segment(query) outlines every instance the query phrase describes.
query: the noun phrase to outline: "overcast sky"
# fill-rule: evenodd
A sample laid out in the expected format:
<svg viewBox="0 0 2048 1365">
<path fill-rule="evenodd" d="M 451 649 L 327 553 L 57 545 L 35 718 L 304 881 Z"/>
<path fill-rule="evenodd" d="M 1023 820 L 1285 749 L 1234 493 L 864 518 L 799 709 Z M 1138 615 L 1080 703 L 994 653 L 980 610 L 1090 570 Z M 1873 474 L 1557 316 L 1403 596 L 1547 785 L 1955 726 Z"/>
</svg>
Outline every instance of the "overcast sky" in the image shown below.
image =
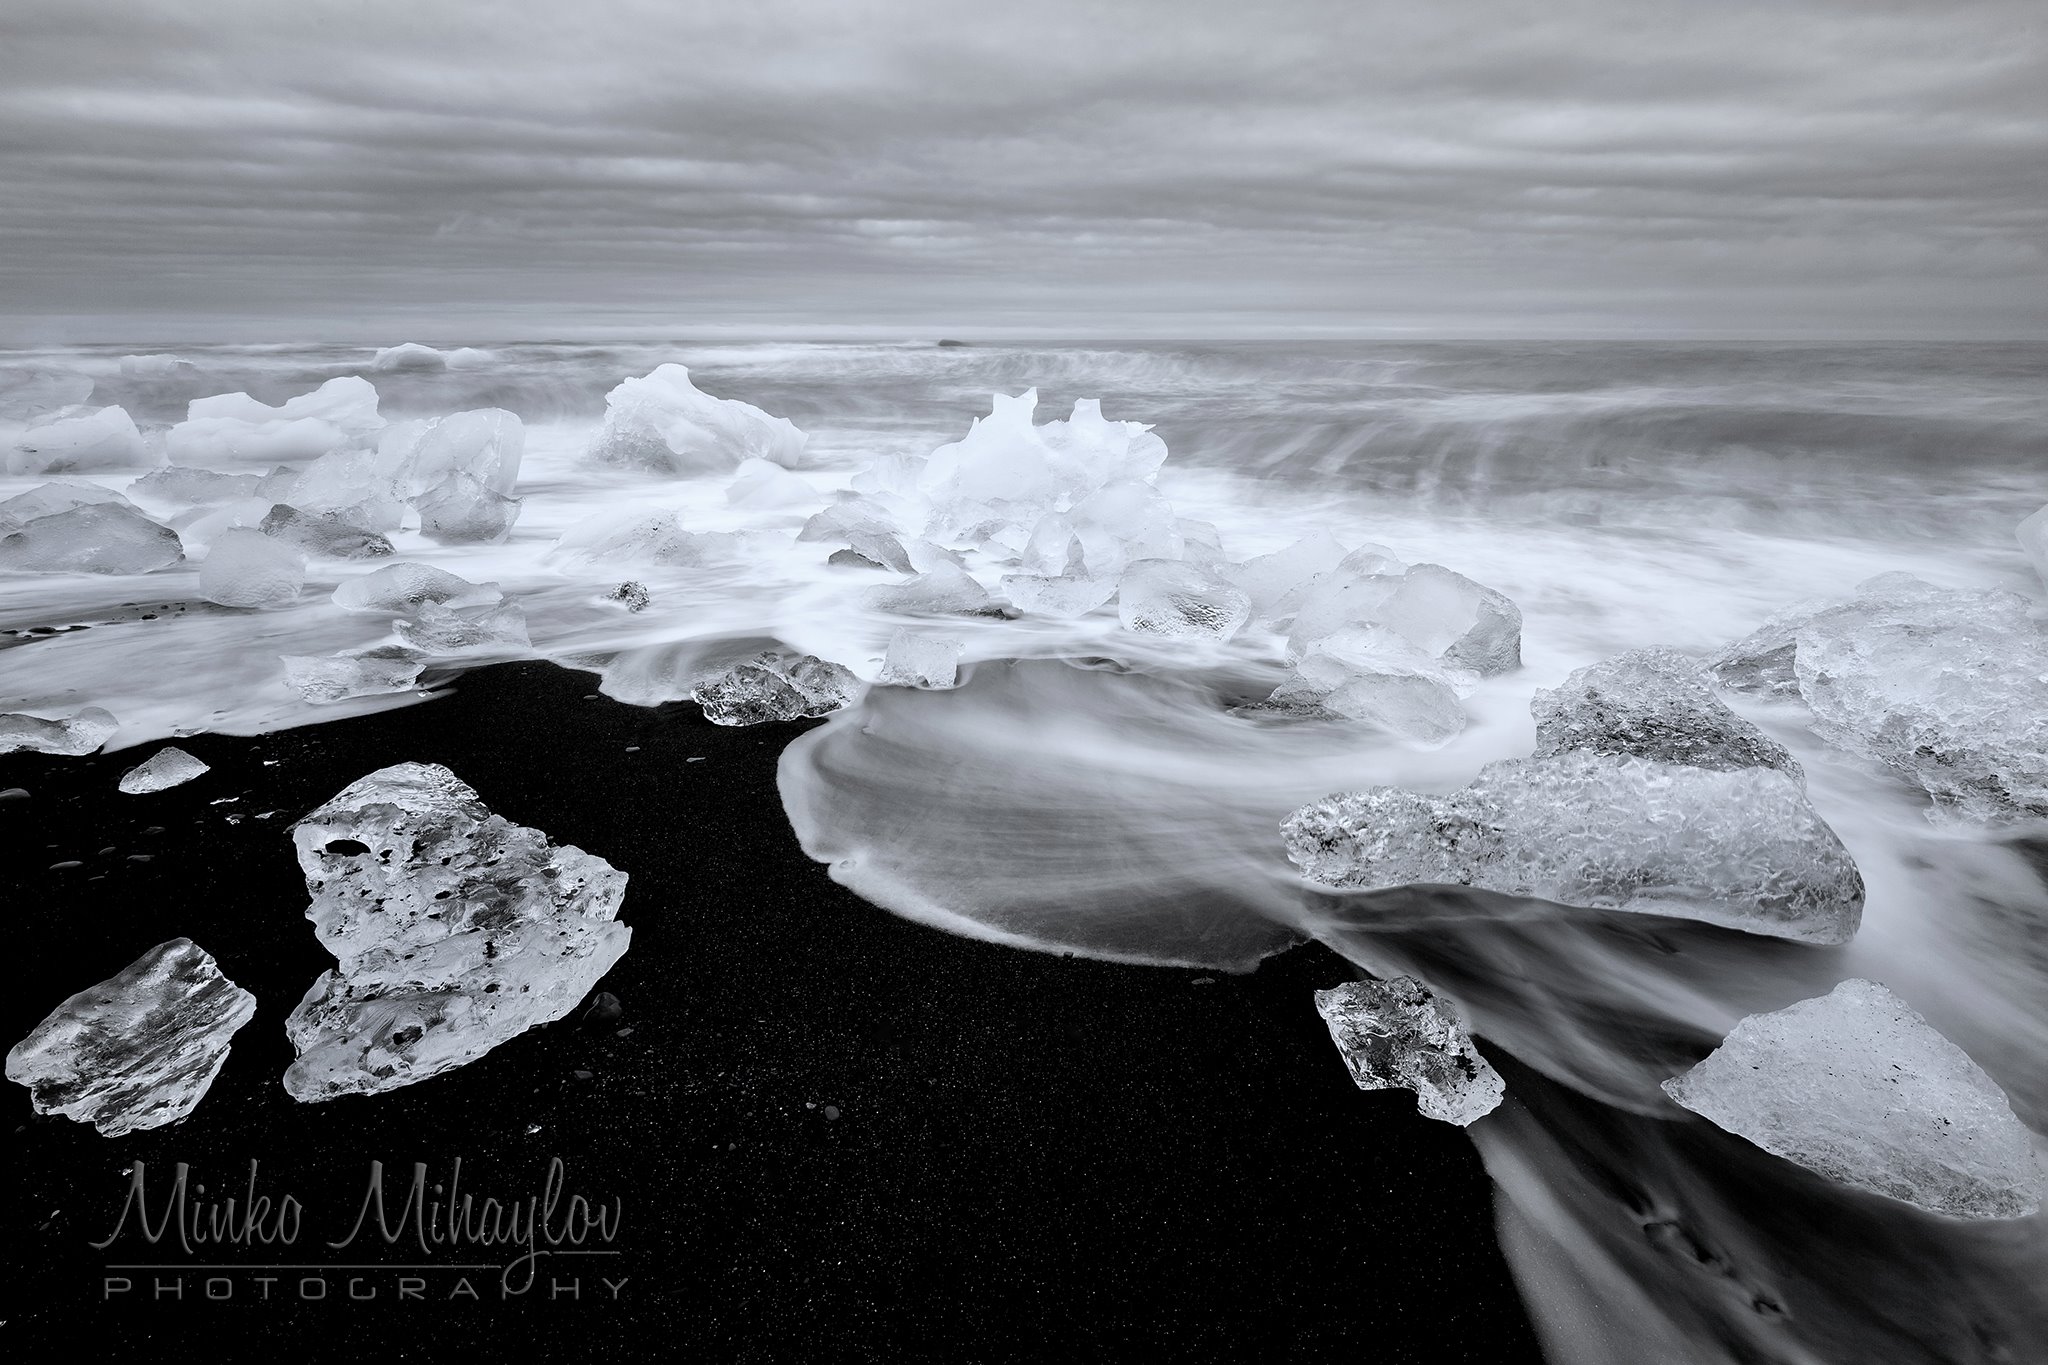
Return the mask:
<svg viewBox="0 0 2048 1365">
<path fill-rule="evenodd" d="M 2048 93 L 2042 0 L 1806 3 L 1344 0 L 749 0 L 3 0 L 0 24 L 0 326 L 16 340 L 95 335 L 470 339 L 625 327 L 670 332 L 1223 336 L 1279 333 L 2040 335 L 2048 332 Z"/>
</svg>

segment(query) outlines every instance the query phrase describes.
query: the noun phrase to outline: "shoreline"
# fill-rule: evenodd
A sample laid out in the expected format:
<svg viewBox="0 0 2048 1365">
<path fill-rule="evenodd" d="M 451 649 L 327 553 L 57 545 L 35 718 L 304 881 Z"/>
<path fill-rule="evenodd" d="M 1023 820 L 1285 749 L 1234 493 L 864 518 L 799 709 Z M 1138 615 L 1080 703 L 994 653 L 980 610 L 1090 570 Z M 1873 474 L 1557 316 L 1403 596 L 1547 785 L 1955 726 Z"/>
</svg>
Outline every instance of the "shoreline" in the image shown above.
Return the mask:
<svg viewBox="0 0 2048 1365">
<path fill-rule="evenodd" d="M 215 770 L 163 794 L 121 796 L 113 783 L 152 746 L 81 759 L 0 758 L 0 783 L 32 794 L 0 807 L 27 979 L 8 1004 L 11 1045 L 67 995 L 111 975 L 158 941 L 188 935 L 259 1001 L 213 1088 L 184 1123 L 111 1140 L 65 1118 L 32 1116 L 26 1090 L 11 1085 L 17 1167 L 9 1264 L 11 1340 L 74 1346 L 88 1327 L 104 1341 L 216 1343 L 229 1330 L 275 1348 L 302 1348 L 324 1331 L 426 1351 L 504 1331 L 551 1353 L 662 1332 L 679 1355 L 718 1359 L 1287 1354 L 1349 1349 L 1375 1361 L 1536 1361 L 1536 1342 L 1494 1238 L 1493 1189 L 1464 1133 L 1417 1117 L 1407 1092 L 1359 1093 L 1331 1048 L 1310 993 L 1359 974 L 1321 947 L 1294 948 L 1243 976 L 1055 957 L 942 934 L 862 903 L 798 851 L 775 790 L 774 759 L 800 727 L 714 728 L 687 702 L 642 709 L 597 697 L 589 675 L 534 662 L 474 670 L 422 705 L 247 738 L 207 734 L 175 740 Z M 602 984 L 624 1011 L 603 1025 L 571 1017 L 521 1036 L 460 1070 L 385 1095 L 300 1106 L 283 1093 L 284 1016 L 330 960 L 312 935 L 287 826 L 357 776 L 402 760 L 445 763 L 497 813 L 603 858 L 631 875 L 622 914 L 634 944 Z M 154 1259 L 88 1248 L 112 1229 L 134 1160 L 238 1189 L 257 1159 L 264 1192 L 292 1191 L 308 1210 L 294 1262 L 334 1263 L 375 1159 L 395 1192 L 423 1160 L 438 1180 L 456 1156 L 478 1196 L 529 1194 L 559 1156 L 568 1189 L 621 1208 L 614 1300 L 586 1273 L 578 1299 L 482 1295 L 471 1309 L 413 1311 L 389 1282 L 378 1300 L 348 1302 L 341 1272 L 327 1300 L 208 1303 L 198 1278 L 170 1302 L 100 1301 L 105 1266 Z M 210 1261 L 260 1260 L 237 1246 Z"/>
</svg>

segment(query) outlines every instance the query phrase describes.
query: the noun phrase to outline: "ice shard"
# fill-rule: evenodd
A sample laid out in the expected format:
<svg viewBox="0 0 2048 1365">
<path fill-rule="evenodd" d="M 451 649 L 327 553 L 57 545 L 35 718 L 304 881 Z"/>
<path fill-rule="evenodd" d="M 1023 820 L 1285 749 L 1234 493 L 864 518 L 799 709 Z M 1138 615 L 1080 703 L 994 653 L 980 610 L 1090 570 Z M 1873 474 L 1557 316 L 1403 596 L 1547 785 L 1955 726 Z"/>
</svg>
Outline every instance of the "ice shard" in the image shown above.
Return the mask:
<svg viewBox="0 0 2048 1365">
<path fill-rule="evenodd" d="M 843 666 L 811 656 L 764 652 L 698 683 L 690 693 L 708 720 L 720 725 L 739 726 L 821 716 L 849 705 L 859 697 L 859 680 Z"/>
<path fill-rule="evenodd" d="M 2004 1091 L 1963 1052 L 1882 984 L 1850 978 L 1825 995 L 1740 1020 L 1712 1055 L 1662 1086 L 1674 1101 L 1762 1148 L 1833 1180 L 1954 1218 L 2025 1218 L 2042 1206 L 2043 1178 L 2027 1130 L 2014 1115 Z"/>
<path fill-rule="evenodd" d="M 64 1001 L 6 1055 L 7 1078 L 29 1088 L 36 1111 L 90 1123 L 106 1137 L 161 1127 L 186 1118 L 206 1093 L 228 1056 L 233 1036 L 255 1014 L 255 997 L 222 974 L 213 958 L 185 937 L 158 944 L 117 975 Z"/>
<path fill-rule="evenodd" d="M 118 790 L 125 794 L 148 794 L 184 784 L 210 771 L 210 766 L 179 748 L 167 746 L 136 767 L 129 770 L 119 779 Z"/>
<path fill-rule="evenodd" d="M 1425 1117 L 1465 1127 L 1498 1107 L 1506 1090 L 1501 1077 L 1477 1051 L 1454 1006 L 1414 978 L 1398 977 L 1383 981 L 1360 980 L 1315 993 L 1315 1003 L 1355 1083 L 1362 1090 L 1407 1088 L 1415 1092 L 1418 1111 Z"/>
<path fill-rule="evenodd" d="M 1442 796 L 1385 787 L 1332 796 L 1298 809 L 1283 825 L 1289 857 L 1310 880 L 1338 888 L 1375 889 L 1418 884 L 1464 885 L 1571 906 L 1655 913 L 1811 943 L 1836 944 L 1850 940 L 1860 920 L 1864 886 L 1853 860 L 1789 774 L 1773 768 L 1711 770 L 1638 758 L 1574 753 L 1488 764 L 1468 787 Z"/>
<path fill-rule="evenodd" d="M 469 787 L 440 765 L 402 763 L 359 779 L 293 827 L 293 838 L 312 899 L 306 915 L 338 965 L 321 976 L 286 1021 L 287 1033 L 299 1056 L 283 1077 L 287 1091 L 302 1102 L 395 1089 L 466 1064 L 521 1033 L 569 1014 L 627 949 L 632 930 L 615 922 L 628 877 L 598 858 L 491 813 Z"/>
</svg>

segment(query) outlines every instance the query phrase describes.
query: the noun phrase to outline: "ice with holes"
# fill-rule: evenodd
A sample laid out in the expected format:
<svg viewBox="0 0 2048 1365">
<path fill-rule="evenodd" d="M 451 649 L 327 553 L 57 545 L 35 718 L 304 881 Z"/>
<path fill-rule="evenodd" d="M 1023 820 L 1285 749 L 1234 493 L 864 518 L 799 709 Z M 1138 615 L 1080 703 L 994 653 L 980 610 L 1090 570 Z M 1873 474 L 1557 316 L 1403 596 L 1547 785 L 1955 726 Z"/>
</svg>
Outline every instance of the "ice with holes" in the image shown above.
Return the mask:
<svg viewBox="0 0 2048 1365">
<path fill-rule="evenodd" d="M 439 764 L 403 763 L 366 775 L 296 824 L 291 833 L 312 900 L 306 915 L 338 965 L 318 978 L 285 1023 L 298 1057 L 284 1074 L 285 1089 L 305 1103 L 396 1089 L 465 1065 L 530 1028 L 559 1019 L 574 1009 L 628 948 L 632 930 L 616 922 L 628 877 L 602 859 L 491 813 L 472 789 Z"/>
<path fill-rule="evenodd" d="M 1711 1055 L 1662 1087 L 1677 1103 L 1762 1148 L 1827 1178 L 1956 1219 L 2012 1219 L 2030 1216 L 2042 1206 L 2043 1176 L 2028 1131 L 2016 1117 L 2003 1090 L 1965 1053 L 1883 985 L 1850 978 L 1823 996 L 1741 1019 Z"/>
<path fill-rule="evenodd" d="M 1362 1090 L 1407 1088 L 1415 1093 L 1418 1111 L 1425 1117 L 1465 1127 L 1499 1106 L 1506 1091 L 1501 1077 L 1477 1050 L 1455 1006 L 1413 977 L 1397 977 L 1382 981 L 1362 980 L 1315 992 L 1315 1003 L 1356 1085 Z"/>
</svg>

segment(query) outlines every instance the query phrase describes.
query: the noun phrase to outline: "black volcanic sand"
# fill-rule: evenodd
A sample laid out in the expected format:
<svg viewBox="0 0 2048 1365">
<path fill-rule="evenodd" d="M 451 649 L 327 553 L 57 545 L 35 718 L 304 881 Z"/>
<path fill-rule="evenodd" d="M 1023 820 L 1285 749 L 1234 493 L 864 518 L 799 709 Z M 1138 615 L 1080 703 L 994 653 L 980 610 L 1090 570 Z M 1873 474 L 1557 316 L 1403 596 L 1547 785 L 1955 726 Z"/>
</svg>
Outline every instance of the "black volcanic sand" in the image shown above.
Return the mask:
<svg viewBox="0 0 2048 1365">
<path fill-rule="evenodd" d="M 797 727 L 714 728 L 687 703 L 646 710 L 592 697 L 589 676 L 534 663 L 469 673 L 445 699 L 367 718 L 252 738 L 197 736 L 177 742 L 214 771 L 163 794 L 119 795 L 115 780 L 157 746 L 84 759 L 0 758 L 0 785 L 32 793 L 0 804 L 11 977 L 4 1038 L 18 1040 L 64 997 L 112 975 L 160 940 L 190 936 L 260 1002 L 211 1091 L 184 1123 L 111 1140 L 65 1118 L 34 1116 L 26 1089 L 8 1084 L 7 1307 L 0 1345 L 13 1359 L 248 1353 L 288 1359 L 352 1356 L 705 1360 L 1328 1357 L 1372 1362 L 1536 1360 L 1534 1341 L 1493 1235 L 1491 1186 L 1461 1133 L 1419 1118 L 1406 1092 L 1357 1092 L 1333 1051 L 1309 994 L 1358 974 L 1322 948 L 1297 949 L 1242 977 L 1067 959 L 970 941 L 897 919 L 842 890 L 798 850 L 775 793 L 773 759 Z M 287 826 L 357 777 L 406 759 L 446 763 L 498 812 L 627 869 L 632 948 L 603 983 L 624 1005 L 614 1022 L 572 1017 L 522 1036 L 468 1067 L 392 1093 L 303 1106 L 284 1093 L 284 1017 L 330 960 L 313 936 Z M 390 1167 L 395 1207 L 416 1161 L 440 1183 L 459 1156 L 467 1192 L 524 1199 L 561 1157 L 569 1191 L 623 1204 L 616 1257 L 547 1260 L 532 1293 L 505 1299 L 496 1278 L 428 1271 L 424 1301 L 397 1300 L 397 1272 L 331 1269 L 370 1262 L 502 1263 L 504 1254 L 365 1242 L 329 1250 L 355 1220 L 373 1159 Z M 151 1247 L 128 1233 L 103 1253 L 136 1160 L 163 1185 L 178 1161 L 215 1197 L 244 1184 L 255 1158 L 262 1192 L 302 1202 L 303 1228 L 293 1247 Z M 255 1271 L 218 1271 L 211 1302 L 202 1272 L 127 1272 L 136 1290 L 103 1302 L 110 1263 L 290 1263 L 263 1302 Z M 149 1297 L 155 1279 L 183 1283 L 183 1299 Z"/>
</svg>

